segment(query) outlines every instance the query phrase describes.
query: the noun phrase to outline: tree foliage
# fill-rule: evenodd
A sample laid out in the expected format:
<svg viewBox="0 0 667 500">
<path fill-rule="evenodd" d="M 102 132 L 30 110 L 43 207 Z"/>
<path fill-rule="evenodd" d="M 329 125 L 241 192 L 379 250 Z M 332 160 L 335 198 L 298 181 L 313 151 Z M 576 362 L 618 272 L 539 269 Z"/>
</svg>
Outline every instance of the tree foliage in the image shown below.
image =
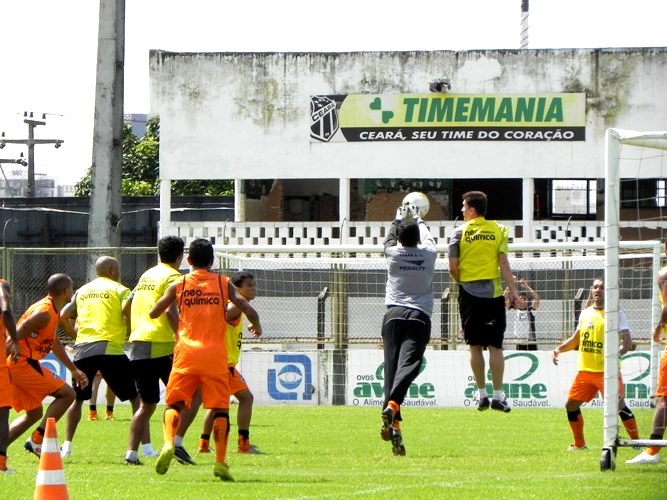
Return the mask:
<svg viewBox="0 0 667 500">
<path fill-rule="evenodd" d="M 153 116 L 147 121 L 145 134 L 139 138 L 133 133 L 131 124 L 125 123 L 123 127 L 122 154 L 122 195 L 127 196 L 159 196 L 159 157 L 160 123 L 158 116 Z M 179 180 L 171 182 L 171 191 L 173 196 L 222 196 L 233 195 L 233 180 Z M 92 167 L 90 167 L 84 176 L 75 186 L 75 196 L 90 196 L 92 187 Z"/>
</svg>

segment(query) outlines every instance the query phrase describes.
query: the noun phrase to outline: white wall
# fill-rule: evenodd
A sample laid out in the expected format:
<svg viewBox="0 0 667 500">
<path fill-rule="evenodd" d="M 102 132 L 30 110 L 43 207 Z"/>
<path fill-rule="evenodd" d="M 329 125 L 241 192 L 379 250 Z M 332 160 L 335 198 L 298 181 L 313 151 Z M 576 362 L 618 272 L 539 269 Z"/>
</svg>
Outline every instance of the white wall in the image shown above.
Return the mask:
<svg viewBox="0 0 667 500">
<path fill-rule="evenodd" d="M 590 49 L 337 53 L 176 53 L 152 51 L 150 61 L 151 112 L 161 115 L 161 179 L 203 178 L 314 178 L 403 177 L 417 169 L 420 177 L 463 178 L 478 177 L 603 177 L 604 131 L 609 127 L 645 130 L 667 130 L 667 48 L 637 48 L 629 49 Z M 582 92 L 586 94 L 586 142 L 451 142 L 311 143 L 309 137 L 310 95 L 428 93 L 428 82 L 441 77 L 450 77 L 454 93 L 527 93 Z"/>
</svg>

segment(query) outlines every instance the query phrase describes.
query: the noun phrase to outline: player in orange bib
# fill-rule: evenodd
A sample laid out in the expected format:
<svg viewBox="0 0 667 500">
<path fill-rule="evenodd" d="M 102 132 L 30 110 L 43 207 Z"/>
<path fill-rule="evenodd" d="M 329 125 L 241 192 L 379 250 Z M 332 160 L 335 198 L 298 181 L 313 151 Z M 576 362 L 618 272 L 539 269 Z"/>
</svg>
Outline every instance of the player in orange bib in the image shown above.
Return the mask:
<svg viewBox="0 0 667 500">
<path fill-rule="evenodd" d="M 9 426 L 8 421 L 9 415 L 9 411 L 12 405 L 12 389 L 9 370 L 5 356 L 0 355 L 0 474 L 7 474 L 15 471 L 7 467 L 7 449 L 9 437 Z M 0 337 L 1 345 L 6 345 L 8 355 L 10 360 L 15 361 L 19 358 L 20 352 L 17 338 L 15 322 L 11 307 L 11 290 L 8 282 L 0 278 Z"/>
<path fill-rule="evenodd" d="M 59 312 L 69 301 L 73 294 L 73 282 L 67 274 L 54 274 L 47 280 L 48 292 L 47 296 L 30 306 L 18 321 L 17 332 L 20 354 L 18 360 L 7 359 L 13 386 L 13 407 L 16 412 L 27 411 L 24 415 L 14 420 L 10 425 L 9 443 L 14 441 L 43 416 L 42 421 L 23 446 L 30 452 L 39 457 L 47 418 L 53 417 L 57 420 L 63 415 L 75 397 L 74 389 L 47 369 L 38 362 L 52 351 L 71 373 L 78 385 L 85 387 L 89 384 L 85 374 L 75 367 L 56 336 L 56 329 L 60 320 Z M 44 416 L 42 402 L 46 396 L 54 397 Z"/>
<path fill-rule="evenodd" d="M 191 406 L 192 398 L 196 390 L 201 386 L 202 399 L 204 407 L 213 411 L 214 415 L 213 433 L 216 451 L 216 463 L 214 467 L 214 475 L 224 481 L 233 481 L 226 460 L 226 455 L 229 430 L 229 404 L 230 390 L 229 386 L 226 339 L 226 306 L 228 301 L 234 303 L 250 321 L 250 331 L 256 335 L 261 335 L 261 328 L 257 312 L 231 283 L 227 277 L 210 271 L 214 258 L 213 247 L 207 239 L 196 239 L 189 246 L 188 259 L 192 272 L 170 285 L 149 313 L 151 318 L 156 319 L 170 307 L 178 306 L 179 313 L 178 341 L 175 347 L 173 365 L 167 386 L 165 399 L 166 407 L 163 419 L 164 445 L 155 465 L 157 474 L 166 474 L 174 454 L 174 437 L 180 422 L 180 411 Z"/>
<path fill-rule="evenodd" d="M 243 335 L 243 316 L 238 306 L 230 302 L 227 308 L 227 320 L 230 324 L 227 328 L 227 340 L 230 392 L 238 401 L 237 419 L 238 435 L 238 442 L 237 453 L 242 454 L 265 454 L 250 443 L 250 426 L 254 397 L 237 366 L 240 358 Z M 247 271 L 241 271 L 234 274 L 231 279 L 233 285 L 238 289 L 240 294 L 250 302 L 256 297 L 256 283 L 253 274 Z M 210 434 L 213 428 L 213 414 L 210 410 L 206 412 L 203 427 L 203 431 L 199 443 L 199 453 L 209 453 Z"/>
</svg>

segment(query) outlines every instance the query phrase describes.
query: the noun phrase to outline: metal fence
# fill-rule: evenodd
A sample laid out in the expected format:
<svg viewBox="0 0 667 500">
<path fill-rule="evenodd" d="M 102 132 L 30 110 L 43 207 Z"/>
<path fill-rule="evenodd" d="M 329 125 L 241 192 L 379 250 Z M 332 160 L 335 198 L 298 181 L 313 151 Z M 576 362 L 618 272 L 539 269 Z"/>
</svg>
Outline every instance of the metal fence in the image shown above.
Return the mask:
<svg viewBox="0 0 667 500">
<path fill-rule="evenodd" d="M 47 294 L 47 278 L 56 273 L 67 273 L 73 280 L 75 288 L 95 278 L 94 264 L 97 258 L 104 255 L 113 256 L 119 260 L 121 268 L 121 282 L 132 289 L 144 271 L 158 262 L 156 247 L 124 247 L 90 248 L 77 247 L 75 248 L 1 248 L 1 276 L 11 283 L 13 308 L 17 319 L 30 305 Z"/>
<path fill-rule="evenodd" d="M 252 271 L 257 280 L 258 295 L 254 303 L 261 316 L 264 333 L 262 342 L 279 342 L 289 348 L 291 343 L 340 348 L 352 344 L 379 345 L 384 305 L 386 270 L 381 247 L 330 246 L 304 246 L 282 247 L 217 247 L 221 270 L 227 274 L 240 270 Z M 551 349 L 575 331 L 579 311 L 595 278 L 604 275 L 604 248 L 598 243 L 510 245 L 510 260 L 514 273 L 527 281 L 540 296 L 540 307 L 535 313 L 537 345 L 543 349 Z M 634 339 L 640 343 L 649 344 L 656 293 L 654 279 L 659 263 L 654 250 L 658 242 L 622 243 L 620 278 L 620 307 L 628 317 Z M 462 343 L 457 304 L 457 286 L 449 276 L 446 246 L 439 247 L 434 283 L 434 307 L 432 319 L 431 343 L 435 348 L 456 349 Z M 524 343 L 513 338 L 508 314 L 507 344 Z"/>
<path fill-rule="evenodd" d="M 213 268 L 228 275 L 238 270 L 248 270 L 255 273 L 258 295 L 253 304 L 260 314 L 264 331 L 261 344 L 278 344 L 282 347 L 344 348 L 351 344 L 377 346 L 381 344 L 380 331 L 384 308 L 386 270 L 381 246 L 322 246 L 267 247 L 253 246 L 215 246 L 217 258 Z M 535 313 L 537 341 L 540 349 L 552 348 L 574 331 L 578 311 L 594 278 L 604 274 L 604 250 L 599 244 L 551 244 L 510 245 L 510 262 L 516 275 L 525 279 L 540 296 L 540 307 Z M 117 257 L 121 264 L 121 282 L 132 289 L 144 271 L 157 263 L 157 249 L 153 247 L 112 247 L 108 248 L 0 248 L 1 275 L 11 283 L 15 316 L 19 316 L 33 303 L 45 295 L 47 278 L 52 274 L 62 272 L 71 276 L 76 288 L 94 278 L 94 262 L 101 254 Z M 655 242 L 642 242 L 636 247 L 623 242 L 620 271 L 620 307 L 628 315 L 634 340 L 649 344 L 655 306 L 655 280 L 656 264 Z M 431 344 L 438 349 L 455 349 L 462 343 L 457 306 L 457 287 L 449 275 L 446 245 L 439 248 L 434 285 L 435 304 L 432 320 Z M 508 321 L 507 339 L 510 346 L 513 342 Z M 248 337 L 250 348 L 256 341 Z"/>
</svg>

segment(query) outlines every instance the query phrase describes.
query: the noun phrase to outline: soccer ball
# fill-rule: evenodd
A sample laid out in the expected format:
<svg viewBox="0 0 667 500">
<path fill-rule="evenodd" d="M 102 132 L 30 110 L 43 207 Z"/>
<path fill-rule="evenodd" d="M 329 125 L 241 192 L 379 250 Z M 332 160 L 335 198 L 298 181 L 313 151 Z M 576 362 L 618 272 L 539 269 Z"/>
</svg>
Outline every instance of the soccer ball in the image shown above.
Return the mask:
<svg viewBox="0 0 667 500">
<path fill-rule="evenodd" d="M 419 216 L 423 218 L 426 216 L 429 211 L 430 207 L 430 203 L 428 197 L 424 193 L 418 192 L 411 192 L 405 196 L 402 202 L 403 206 L 408 205 L 415 205 L 418 210 Z"/>
</svg>

